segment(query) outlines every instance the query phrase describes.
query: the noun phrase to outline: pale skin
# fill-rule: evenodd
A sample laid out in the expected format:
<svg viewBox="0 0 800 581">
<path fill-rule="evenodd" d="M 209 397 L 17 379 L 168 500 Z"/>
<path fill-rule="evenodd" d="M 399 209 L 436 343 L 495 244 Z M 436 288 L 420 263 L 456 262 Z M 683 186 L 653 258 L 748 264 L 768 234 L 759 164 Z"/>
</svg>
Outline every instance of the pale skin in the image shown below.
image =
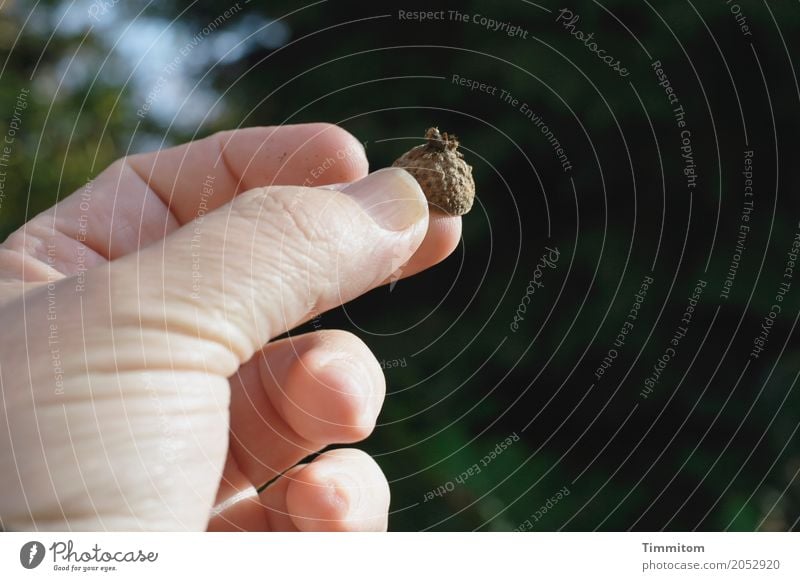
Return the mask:
<svg viewBox="0 0 800 581">
<path fill-rule="evenodd" d="M 299 462 L 330 445 L 360 442 L 373 431 L 386 391 L 380 364 L 361 339 L 344 331 L 322 330 L 272 342 L 287 331 L 398 276 L 408 276 L 436 264 L 452 252 L 460 240 L 461 220 L 430 212 L 418 184 L 402 169 L 390 169 L 368 175 L 367 157 L 356 138 L 334 125 L 309 124 L 225 132 L 176 148 L 128 157 L 113 164 L 89 185 L 27 223 L 0 246 L 0 524 L 7 530 L 162 530 L 381 531 L 387 528 L 390 493 L 386 479 L 375 461 L 355 448 L 324 452 L 309 464 Z M 257 488 L 275 479 L 260 495 Z"/>
</svg>

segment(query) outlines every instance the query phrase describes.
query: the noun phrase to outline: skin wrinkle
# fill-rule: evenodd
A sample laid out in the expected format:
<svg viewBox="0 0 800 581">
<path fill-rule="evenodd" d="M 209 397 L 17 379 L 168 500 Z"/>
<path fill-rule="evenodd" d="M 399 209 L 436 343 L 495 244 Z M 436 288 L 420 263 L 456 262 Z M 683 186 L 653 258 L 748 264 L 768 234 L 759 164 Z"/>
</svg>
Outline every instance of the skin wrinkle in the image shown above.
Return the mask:
<svg viewBox="0 0 800 581">
<path fill-rule="evenodd" d="M 237 173 L 233 169 L 228 156 L 227 149 L 226 132 L 220 132 L 212 136 L 217 144 L 219 151 L 218 158 L 222 163 L 223 168 L 227 174 L 235 183 L 233 193 L 233 197 L 237 196 L 244 190 L 250 189 L 244 182 L 244 174 L 237 177 Z"/>
<path fill-rule="evenodd" d="M 76 273 L 75 265 L 66 258 L 77 255 L 77 246 L 81 244 L 66 234 L 43 223 L 44 216 L 40 215 L 33 219 L 21 229 L 16 231 L 9 236 L 3 244 L 4 249 L 23 255 L 39 263 L 46 269 L 40 280 L 50 281 L 72 275 Z M 86 265 L 90 267 L 102 263 L 105 259 L 87 246 Z M 48 244 L 54 245 L 55 254 L 48 257 Z M 37 280 L 38 278 L 28 280 Z"/>
</svg>

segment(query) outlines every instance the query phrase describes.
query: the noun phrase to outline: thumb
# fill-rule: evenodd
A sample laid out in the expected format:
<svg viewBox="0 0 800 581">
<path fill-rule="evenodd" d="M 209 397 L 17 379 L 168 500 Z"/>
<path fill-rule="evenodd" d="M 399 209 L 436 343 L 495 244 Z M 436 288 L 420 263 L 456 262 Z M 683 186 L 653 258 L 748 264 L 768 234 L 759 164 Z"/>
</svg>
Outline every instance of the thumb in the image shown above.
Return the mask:
<svg viewBox="0 0 800 581">
<path fill-rule="evenodd" d="M 159 243 L 112 263 L 111 281 L 120 287 L 112 290 L 112 296 L 131 295 L 140 317 L 183 334 L 190 333 L 225 346 L 237 359 L 228 365 L 241 364 L 266 342 L 319 313 L 350 300 L 383 283 L 395 269 L 409 259 L 424 239 L 428 224 L 428 205 L 419 185 L 405 169 L 389 168 L 377 171 L 339 191 L 287 186 L 259 188 L 237 196 L 228 204 L 189 223 Z M 228 376 L 235 368 L 224 370 Z"/>
</svg>

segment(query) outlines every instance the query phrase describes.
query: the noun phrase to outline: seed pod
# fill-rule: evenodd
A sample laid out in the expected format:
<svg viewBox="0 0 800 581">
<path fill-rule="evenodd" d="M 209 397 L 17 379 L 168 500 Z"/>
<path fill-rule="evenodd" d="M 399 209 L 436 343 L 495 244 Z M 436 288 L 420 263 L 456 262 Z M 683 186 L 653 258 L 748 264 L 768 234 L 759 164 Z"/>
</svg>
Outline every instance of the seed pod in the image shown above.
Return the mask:
<svg viewBox="0 0 800 581">
<path fill-rule="evenodd" d="M 435 126 L 428 129 L 425 135 L 427 142 L 413 148 L 404 154 L 393 163 L 393 167 L 401 167 L 413 175 L 420 185 L 431 207 L 453 216 L 459 216 L 469 212 L 473 204 L 475 192 L 475 186 L 472 174 L 472 167 L 465 162 L 462 154 L 458 150 L 459 143 L 456 137 L 439 131 Z"/>
</svg>

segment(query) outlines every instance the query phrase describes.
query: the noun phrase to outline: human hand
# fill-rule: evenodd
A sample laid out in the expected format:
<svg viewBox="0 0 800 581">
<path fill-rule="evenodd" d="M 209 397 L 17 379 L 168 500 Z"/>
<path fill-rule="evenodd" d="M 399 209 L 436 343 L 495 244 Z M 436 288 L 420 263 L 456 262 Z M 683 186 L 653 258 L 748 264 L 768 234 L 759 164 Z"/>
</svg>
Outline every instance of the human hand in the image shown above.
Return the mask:
<svg viewBox="0 0 800 581">
<path fill-rule="evenodd" d="M 401 266 L 405 277 L 446 258 L 460 239 L 460 219 L 431 213 L 417 183 L 402 169 L 386 169 L 367 176 L 367 160 L 359 142 L 335 125 L 313 124 L 228 131 L 176 148 L 129 157 L 115 163 L 85 187 L 30 221 L 0 245 L 0 388 L 4 412 L 0 417 L 0 526 L 12 530 L 385 530 L 390 495 L 385 477 L 370 456 L 353 449 L 325 452 L 308 465 L 296 463 L 331 444 L 358 442 L 372 431 L 386 391 L 380 365 L 362 341 L 347 332 L 326 330 L 269 342 L 292 328 L 383 283 Z M 283 474 L 258 495 L 255 489 Z"/>
</svg>

